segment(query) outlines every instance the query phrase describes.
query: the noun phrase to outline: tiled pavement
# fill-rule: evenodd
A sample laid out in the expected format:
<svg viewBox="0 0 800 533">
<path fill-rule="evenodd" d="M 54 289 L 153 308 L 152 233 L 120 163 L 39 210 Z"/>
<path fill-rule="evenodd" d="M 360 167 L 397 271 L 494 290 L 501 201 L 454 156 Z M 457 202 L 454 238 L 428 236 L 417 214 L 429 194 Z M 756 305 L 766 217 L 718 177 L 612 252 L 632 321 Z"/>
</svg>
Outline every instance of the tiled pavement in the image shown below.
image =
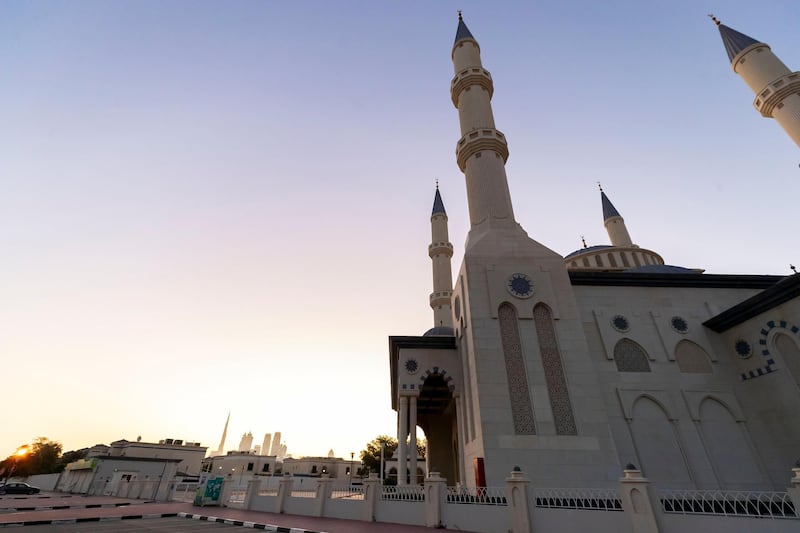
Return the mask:
<svg viewBox="0 0 800 533">
<path fill-rule="evenodd" d="M 16 499 L 15 507 L 5 506 L 6 502 L 0 502 L 0 528 L 7 526 L 38 525 L 104 521 L 143 518 L 154 518 L 180 516 L 188 519 L 215 521 L 263 530 L 297 533 L 308 532 L 347 533 L 431 533 L 431 528 L 404 525 L 269 513 L 217 507 L 196 507 L 189 503 L 176 502 L 148 503 L 141 500 L 124 500 L 116 498 L 92 497 L 82 497 L 64 498 L 79 503 L 83 507 L 55 508 L 46 508 L 30 511 L 8 511 L 22 507 L 48 507 L 48 505 L 39 505 L 43 498 L 30 497 L 31 501 L 19 506 L 22 500 Z M 113 505 L 113 507 L 95 507 L 99 505 Z M 129 505 L 116 505 L 125 502 Z M 53 501 L 60 499 L 54 496 Z"/>
</svg>

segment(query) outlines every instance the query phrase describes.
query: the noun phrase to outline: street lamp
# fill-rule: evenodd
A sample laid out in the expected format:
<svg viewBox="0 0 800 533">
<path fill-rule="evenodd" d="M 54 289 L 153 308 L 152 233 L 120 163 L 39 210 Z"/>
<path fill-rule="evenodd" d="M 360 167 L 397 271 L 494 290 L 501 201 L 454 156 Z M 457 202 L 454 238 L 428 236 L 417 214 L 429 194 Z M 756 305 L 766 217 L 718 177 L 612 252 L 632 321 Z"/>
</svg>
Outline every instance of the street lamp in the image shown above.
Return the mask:
<svg viewBox="0 0 800 533">
<path fill-rule="evenodd" d="M 352 472 L 353 466 L 354 452 L 351 452 L 351 458 L 349 472 L 349 485 L 352 485 Z"/>
</svg>

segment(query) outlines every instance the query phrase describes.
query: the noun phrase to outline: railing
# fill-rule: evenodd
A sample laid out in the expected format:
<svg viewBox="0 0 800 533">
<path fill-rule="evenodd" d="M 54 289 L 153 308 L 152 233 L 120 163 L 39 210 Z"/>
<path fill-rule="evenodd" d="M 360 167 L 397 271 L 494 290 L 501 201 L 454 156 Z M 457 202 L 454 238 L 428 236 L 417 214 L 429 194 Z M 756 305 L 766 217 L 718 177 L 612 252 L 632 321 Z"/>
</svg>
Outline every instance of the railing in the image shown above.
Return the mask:
<svg viewBox="0 0 800 533">
<path fill-rule="evenodd" d="M 267 489 L 262 489 L 258 490 L 257 495 L 260 496 L 277 496 L 278 494 L 278 489 L 276 488 L 265 488 Z"/>
<path fill-rule="evenodd" d="M 534 492 L 536 507 L 545 508 L 572 509 L 615 511 L 623 511 L 618 489 L 593 489 L 571 488 L 536 488 Z"/>
<path fill-rule="evenodd" d="M 507 502 L 504 488 L 488 487 L 447 487 L 446 496 L 446 502 L 453 504 L 497 505 L 502 506 L 507 505 Z"/>
<path fill-rule="evenodd" d="M 423 487 L 419 486 L 385 486 L 381 494 L 381 500 L 406 501 L 424 501 L 425 499 Z"/>
<path fill-rule="evenodd" d="M 316 498 L 316 490 L 291 490 L 291 497 L 296 498 Z"/>
<path fill-rule="evenodd" d="M 334 487 L 331 492 L 331 498 L 335 499 L 364 500 L 363 486 L 344 486 L 342 487 Z"/>
<path fill-rule="evenodd" d="M 776 519 L 783 518 L 797 518 L 796 511 L 790 496 L 784 492 L 689 490 L 663 490 L 659 492 L 662 508 L 665 513 L 755 517 Z"/>
</svg>

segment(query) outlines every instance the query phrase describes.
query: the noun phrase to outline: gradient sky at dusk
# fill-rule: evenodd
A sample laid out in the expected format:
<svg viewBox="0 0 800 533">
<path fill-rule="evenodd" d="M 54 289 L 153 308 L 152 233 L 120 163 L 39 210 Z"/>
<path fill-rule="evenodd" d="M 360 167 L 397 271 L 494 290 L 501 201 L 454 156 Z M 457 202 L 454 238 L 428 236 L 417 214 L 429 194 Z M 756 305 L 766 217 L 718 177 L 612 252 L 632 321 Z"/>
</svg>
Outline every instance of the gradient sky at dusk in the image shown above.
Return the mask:
<svg viewBox="0 0 800 533">
<path fill-rule="evenodd" d="M 624 218 L 635 243 L 659 252 L 666 262 L 716 273 L 789 274 L 788 263 L 800 263 L 796 232 L 800 176 L 798 149 L 774 121 L 762 118 L 752 107 L 753 94 L 732 70 L 710 12 L 735 29 L 768 43 L 790 69 L 800 68 L 799 2 L 789 1 L 545 2 L 410 1 L 391 2 L 25 1 L 0 2 L 0 343 L 4 396 L 0 413 L 0 457 L 43 434 L 73 449 L 121 439 L 183 438 L 216 449 L 227 412 L 232 411 L 227 447 L 236 448 L 242 432 L 281 432 L 294 456 L 356 453 L 377 433 L 395 434 L 395 417 L 390 408 L 387 335 L 419 335 L 432 325 L 429 225 L 435 178 L 440 179 L 458 271 L 468 224 L 464 181 L 454 159 L 459 117 L 450 100 L 451 52 L 459 8 L 481 46 L 483 61 L 496 82 L 493 105 L 497 126 L 509 139 L 508 176 L 517 219 L 533 238 L 564 255 L 580 247 L 580 234 L 591 244 L 607 243 L 595 181 L 599 181 Z"/>
</svg>

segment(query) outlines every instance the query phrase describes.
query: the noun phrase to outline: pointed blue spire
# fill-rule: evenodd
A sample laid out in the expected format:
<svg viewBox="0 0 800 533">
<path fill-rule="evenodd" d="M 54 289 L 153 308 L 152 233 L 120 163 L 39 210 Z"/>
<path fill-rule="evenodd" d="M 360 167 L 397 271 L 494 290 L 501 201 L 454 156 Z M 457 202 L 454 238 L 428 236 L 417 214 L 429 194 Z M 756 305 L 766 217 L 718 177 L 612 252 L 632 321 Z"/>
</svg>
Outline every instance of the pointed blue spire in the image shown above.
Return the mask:
<svg viewBox="0 0 800 533">
<path fill-rule="evenodd" d="M 437 185 L 435 195 L 432 212 L 432 216 L 438 213 L 445 214 L 446 216 L 446 213 L 441 196 L 439 191 L 438 184 Z"/>
<path fill-rule="evenodd" d="M 603 213 L 604 220 L 614 217 L 622 217 L 606 195 L 601 188 L 601 198 Z"/>
<path fill-rule="evenodd" d="M 462 15 L 460 10 L 458 13 L 458 19 L 459 21 L 456 35 L 454 44 L 458 42 L 463 39 L 468 39 L 475 40 L 475 39 L 466 25 L 463 20 Z"/>
<path fill-rule="evenodd" d="M 750 37 L 720 23 L 719 21 L 712 17 L 719 29 L 719 31 L 729 59 L 732 63 L 735 57 L 743 50 L 752 45 L 760 42 Z"/>
</svg>

